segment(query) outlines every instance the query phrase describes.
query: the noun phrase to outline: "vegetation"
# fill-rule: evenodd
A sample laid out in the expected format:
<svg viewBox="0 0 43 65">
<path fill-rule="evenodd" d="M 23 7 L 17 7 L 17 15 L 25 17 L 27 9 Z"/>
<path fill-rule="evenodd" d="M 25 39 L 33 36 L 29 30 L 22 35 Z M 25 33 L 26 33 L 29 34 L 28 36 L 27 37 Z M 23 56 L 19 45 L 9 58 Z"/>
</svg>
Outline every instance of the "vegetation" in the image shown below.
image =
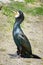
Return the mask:
<svg viewBox="0 0 43 65">
<path fill-rule="evenodd" d="M 32 3 L 36 1 L 37 0 L 25 0 L 26 3 L 30 3 L 28 2 Z"/>
<path fill-rule="evenodd" d="M 13 11 L 18 10 L 22 10 L 24 13 L 34 15 L 38 15 L 36 14 L 40 15 L 43 15 L 43 5 L 40 5 L 40 7 L 36 7 L 32 8 L 31 6 L 31 9 L 28 5 L 27 7 L 27 4 L 19 2 L 13 2 L 11 3 L 7 6 L 3 6 L 2 10 L 4 14 L 11 17 L 12 15 L 13 17 Z"/>
<path fill-rule="evenodd" d="M 7 17 L 8 15 L 8 23 L 12 24 L 11 25 L 11 28 L 14 22 L 14 15 L 13 11 L 20 10 L 21 10 L 28 15 L 28 14 L 35 15 L 33 16 L 38 15 L 43 15 L 43 5 L 41 3 L 40 7 L 30 7 L 25 3 L 20 2 L 16 2 L 12 1 L 10 4 L 6 5 L 4 5 L 2 9 L 3 15 L 4 13 Z M 35 0 L 26 0 L 28 3 L 29 1 L 33 2 Z"/>
</svg>

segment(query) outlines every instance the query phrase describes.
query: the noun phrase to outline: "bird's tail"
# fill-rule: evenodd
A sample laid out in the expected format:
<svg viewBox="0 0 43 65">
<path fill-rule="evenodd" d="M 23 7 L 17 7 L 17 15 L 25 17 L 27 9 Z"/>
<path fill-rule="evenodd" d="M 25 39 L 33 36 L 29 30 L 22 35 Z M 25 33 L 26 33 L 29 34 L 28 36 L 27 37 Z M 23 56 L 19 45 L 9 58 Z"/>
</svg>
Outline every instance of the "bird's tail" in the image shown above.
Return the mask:
<svg viewBox="0 0 43 65">
<path fill-rule="evenodd" d="M 40 57 L 34 54 L 33 55 L 32 53 L 31 58 L 42 59 Z"/>
</svg>

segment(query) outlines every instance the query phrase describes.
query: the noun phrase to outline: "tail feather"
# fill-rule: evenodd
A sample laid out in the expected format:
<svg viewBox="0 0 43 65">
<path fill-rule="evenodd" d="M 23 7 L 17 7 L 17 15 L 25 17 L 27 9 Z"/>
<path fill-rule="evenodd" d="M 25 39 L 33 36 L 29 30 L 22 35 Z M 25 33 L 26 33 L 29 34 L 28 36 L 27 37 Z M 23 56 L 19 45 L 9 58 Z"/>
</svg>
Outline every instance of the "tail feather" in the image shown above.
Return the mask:
<svg viewBox="0 0 43 65">
<path fill-rule="evenodd" d="M 32 54 L 32 58 L 41 59 L 40 57 L 34 54 Z"/>
</svg>

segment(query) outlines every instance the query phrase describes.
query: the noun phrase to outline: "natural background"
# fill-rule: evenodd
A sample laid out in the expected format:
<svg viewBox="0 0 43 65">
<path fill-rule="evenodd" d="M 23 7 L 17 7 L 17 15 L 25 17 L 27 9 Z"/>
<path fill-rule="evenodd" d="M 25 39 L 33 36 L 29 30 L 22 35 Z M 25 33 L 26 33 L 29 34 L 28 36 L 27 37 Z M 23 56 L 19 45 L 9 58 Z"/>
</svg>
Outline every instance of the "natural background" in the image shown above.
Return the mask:
<svg viewBox="0 0 43 65">
<path fill-rule="evenodd" d="M 43 0 L 0 0 L 0 65 L 43 65 L 43 4 Z M 12 35 L 13 25 L 15 21 L 14 15 L 13 11 L 17 11 L 15 10 L 22 10 L 24 14 L 25 18 L 22 24 L 21 23 L 21 28 L 22 28 L 24 33 L 28 38 L 30 42 L 32 49 L 32 53 L 37 55 L 42 58 L 42 59 L 27 58 L 18 58 L 17 54 L 16 53 L 17 49 L 15 43 L 14 43 Z"/>
</svg>

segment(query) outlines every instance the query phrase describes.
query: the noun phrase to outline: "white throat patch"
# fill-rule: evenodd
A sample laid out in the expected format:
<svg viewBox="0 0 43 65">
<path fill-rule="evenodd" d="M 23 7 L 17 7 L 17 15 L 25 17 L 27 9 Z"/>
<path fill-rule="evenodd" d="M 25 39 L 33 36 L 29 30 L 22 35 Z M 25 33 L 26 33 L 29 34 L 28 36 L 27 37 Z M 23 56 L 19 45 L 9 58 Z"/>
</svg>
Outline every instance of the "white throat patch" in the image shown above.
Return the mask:
<svg viewBox="0 0 43 65">
<path fill-rule="evenodd" d="M 18 11 L 15 16 L 15 18 L 20 17 L 18 16 L 20 15 Z"/>
</svg>

